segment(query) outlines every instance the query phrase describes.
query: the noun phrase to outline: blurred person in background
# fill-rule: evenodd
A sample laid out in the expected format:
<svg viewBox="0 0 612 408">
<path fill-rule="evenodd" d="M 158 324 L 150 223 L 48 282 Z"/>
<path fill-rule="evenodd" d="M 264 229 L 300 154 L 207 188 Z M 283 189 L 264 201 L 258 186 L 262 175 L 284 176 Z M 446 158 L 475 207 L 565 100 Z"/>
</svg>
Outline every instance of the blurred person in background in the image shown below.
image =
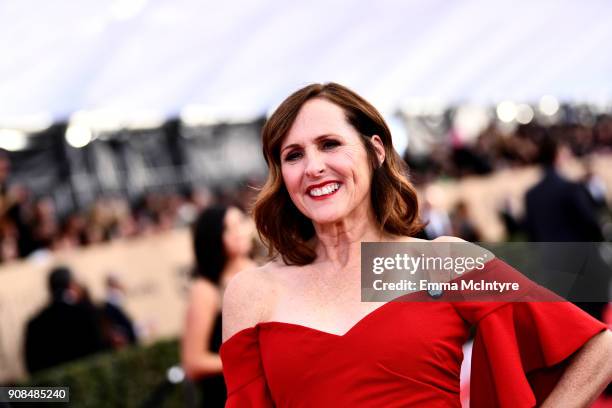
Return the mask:
<svg viewBox="0 0 612 408">
<path fill-rule="evenodd" d="M 25 354 L 26 366 L 29 372 L 33 373 L 104 350 L 105 346 L 99 324 L 99 318 L 96 309 L 90 300 L 85 288 L 76 281 L 70 269 L 64 266 L 55 267 L 50 273 L 48 280 L 48 286 L 52 301 L 27 323 L 25 337 Z"/>
<path fill-rule="evenodd" d="M 526 227 L 530 241 L 567 242 L 599 242 L 604 238 L 596 218 L 595 210 L 584 187 L 566 179 L 558 171 L 558 166 L 562 160 L 560 148 L 557 141 L 551 137 L 547 137 L 542 142 L 540 149 L 540 160 L 543 170 L 543 177 L 537 184 L 527 191 L 525 199 L 526 209 Z"/>
<path fill-rule="evenodd" d="M 19 257 L 26 257 L 35 250 L 35 246 L 33 234 L 33 227 L 31 223 L 32 207 L 30 190 L 26 187 L 19 184 L 15 184 L 10 187 L 9 192 L 9 200 L 10 204 L 6 215 L 8 219 L 15 226 L 18 239 L 18 247 Z"/>
<path fill-rule="evenodd" d="M 171 229 L 174 225 L 174 221 L 168 205 L 168 197 L 161 193 L 155 192 L 149 192 L 144 194 L 140 201 L 135 208 L 135 215 L 140 231 L 146 234 Z"/>
<path fill-rule="evenodd" d="M 0 262 L 4 262 L 9 261 L 15 259 L 19 256 L 18 243 L 19 236 L 15 226 L 11 223 L 4 219 L 0 219 Z"/>
<path fill-rule="evenodd" d="M 470 242 L 480 241 L 480 235 L 477 228 L 471 220 L 467 204 L 463 200 L 456 203 L 451 215 L 452 231 L 452 235 Z"/>
<path fill-rule="evenodd" d="M 596 150 L 600 152 L 608 152 L 612 151 L 612 115 L 600 115 L 597 119 L 596 123 L 594 127 L 594 137 L 596 145 Z"/>
<path fill-rule="evenodd" d="M 85 244 L 86 240 L 85 234 L 86 224 L 85 218 L 79 213 L 71 213 L 61 223 L 61 227 L 58 235 L 54 242 L 53 248 L 57 250 L 64 250 L 76 248 Z"/>
<path fill-rule="evenodd" d="M 248 256 L 252 248 L 253 230 L 250 219 L 238 208 L 225 206 L 213 206 L 203 211 L 192 227 L 193 248 L 196 262 L 193 282 L 191 287 L 181 348 L 181 356 L 182 364 L 188 378 L 199 381 L 202 392 L 202 407 L 224 407 L 226 398 L 226 389 L 222 373 L 222 364 L 218 353 L 222 342 L 221 301 L 223 291 L 230 279 L 238 272 L 256 266 Z"/>
<path fill-rule="evenodd" d="M 4 151 L 0 150 L 0 217 L 4 217 L 6 213 L 10 206 L 8 195 L 8 179 L 10 172 L 10 161 L 8 157 Z"/>
<path fill-rule="evenodd" d="M 427 222 L 427 223 L 423 230 L 422 238 L 431 240 L 441 236 L 450 235 L 452 228 L 451 221 L 446 211 L 434 207 L 429 200 L 424 200 L 422 212 L 422 219 Z"/>
<path fill-rule="evenodd" d="M 416 236 L 419 238 L 432 240 L 441 236 L 446 236 L 452 234 L 452 224 L 448 213 L 444 208 L 444 192 L 437 186 L 432 184 L 424 186 L 422 192 L 422 196 L 419 209 L 421 213 L 420 215 L 425 224 L 425 228 Z"/>
<path fill-rule="evenodd" d="M 85 232 L 86 242 L 89 245 L 108 241 L 112 238 L 111 229 L 114 219 L 113 220 L 112 208 L 109 204 L 109 199 L 102 198 L 95 201 L 89 210 L 88 213 Z"/>
<path fill-rule="evenodd" d="M 510 197 L 506 196 L 502 201 L 501 205 L 497 213 L 503 224 L 505 228 L 506 234 L 506 239 L 509 241 L 513 241 L 518 239 L 519 235 L 523 232 L 521 227 L 522 227 L 520 219 L 516 216 L 512 206 L 512 201 Z"/>
<path fill-rule="evenodd" d="M 102 324 L 102 329 L 107 343 L 115 350 L 123 348 L 127 346 L 137 344 L 137 339 L 136 332 L 132 321 L 124 309 L 124 304 L 126 289 L 120 277 L 117 273 L 109 273 L 106 279 L 106 298 L 101 312 Z"/>
<path fill-rule="evenodd" d="M 178 221 L 179 225 L 192 225 L 199 213 L 212 204 L 213 196 L 208 188 L 198 187 L 193 188 L 191 187 L 188 188 L 184 188 L 181 194 L 183 196 L 183 200 L 177 212 Z"/>
<path fill-rule="evenodd" d="M 588 194 L 592 204 L 596 210 L 607 212 L 608 208 L 606 199 L 608 192 L 605 182 L 594 170 L 594 166 L 592 160 L 587 160 L 585 164 L 585 173 L 581 181 Z"/>
<path fill-rule="evenodd" d="M 558 167 L 567 151 L 562 151 L 558 141 L 549 135 L 542 139 L 540 146 L 540 161 L 543 171 L 543 177 L 537 184 L 527 191 L 525 198 L 525 208 L 526 214 L 525 225 L 529 240 L 535 242 L 599 242 L 604 240 L 601 228 L 598 222 L 595 208 L 587 190 L 582 184 L 573 182 L 564 178 L 558 171 Z M 578 276 L 574 286 L 568 294 L 569 297 L 600 299 L 607 298 L 609 276 L 593 276 L 581 282 Z M 575 302 L 578 306 L 601 321 L 606 302 Z M 569 254 L 555 254 L 548 262 L 547 267 L 551 271 L 563 269 L 560 265 L 565 264 L 564 256 Z M 602 262 L 599 258 L 593 261 Z M 554 262 L 558 263 L 556 268 Z"/>
<path fill-rule="evenodd" d="M 20 257 L 26 257 L 36 249 L 36 245 L 34 237 L 34 229 L 31 220 L 33 211 L 30 200 L 30 191 L 23 185 L 16 183 L 9 183 L 11 168 L 10 158 L 4 151 L 0 150 L 0 245 L 1 247 L 0 262 L 8 261 Z"/>
<path fill-rule="evenodd" d="M 55 205 L 53 199 L 47 196 L 44 196 L 35 201 L 30 225 L 32 229 L 33 245 L 34 252 L 40 251 L 45 252 L 51 250 L 54 242 L 59 232 Z"/>
</svg>

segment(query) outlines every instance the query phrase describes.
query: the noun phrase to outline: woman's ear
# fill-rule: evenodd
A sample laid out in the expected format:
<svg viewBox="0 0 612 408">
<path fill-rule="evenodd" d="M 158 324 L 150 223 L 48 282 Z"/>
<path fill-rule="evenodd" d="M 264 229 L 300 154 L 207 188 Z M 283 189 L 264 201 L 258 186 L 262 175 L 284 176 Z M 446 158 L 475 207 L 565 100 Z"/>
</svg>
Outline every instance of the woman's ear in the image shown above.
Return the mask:
<svg viewBox="0 0 612 408">
<path fill-rule="evenodd" d="M 385 148 L 381 138 L 377 135 L 373 135 L 370 139 L 371 142 L 375 150 L 376 154 L 378 158 L 379 168 L 384 163 L 385 159 Z"/>
</svg>

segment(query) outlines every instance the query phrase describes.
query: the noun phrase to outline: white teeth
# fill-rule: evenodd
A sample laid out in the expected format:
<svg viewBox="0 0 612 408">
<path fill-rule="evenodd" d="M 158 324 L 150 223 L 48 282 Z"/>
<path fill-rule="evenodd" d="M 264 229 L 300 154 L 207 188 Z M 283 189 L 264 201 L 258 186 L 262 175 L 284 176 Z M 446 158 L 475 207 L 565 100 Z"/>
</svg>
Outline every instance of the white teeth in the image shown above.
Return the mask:
<svg viewBox="0 0 612 408">
<path fill-rule="evenodd" d="M 339 183 L 333 183 L 325 186 L 321 188 L 314 188 L 310 190 L 309 194 L 312 196 L 319 197 L 317 196 L 327 195 L 332 193 L 339 189 L 340 186 Z"/>
</svg>

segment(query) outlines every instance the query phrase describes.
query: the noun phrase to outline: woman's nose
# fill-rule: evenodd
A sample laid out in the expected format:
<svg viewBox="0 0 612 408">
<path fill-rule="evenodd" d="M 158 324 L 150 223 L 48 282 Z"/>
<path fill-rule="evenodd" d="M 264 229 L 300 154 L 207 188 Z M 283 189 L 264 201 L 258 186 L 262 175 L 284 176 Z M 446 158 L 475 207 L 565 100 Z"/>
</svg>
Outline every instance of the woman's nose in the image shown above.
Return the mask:
<svg viewBox="0 0 612 408">
<path fill-rule="evenodd" d="M 319 177 L 324 172 L 325 168 L 325 164 L 323 159 L 319 153 L 312 153 L 307 156 L 307 164 L 305 172 L 310 177 Z"/>
</svg>

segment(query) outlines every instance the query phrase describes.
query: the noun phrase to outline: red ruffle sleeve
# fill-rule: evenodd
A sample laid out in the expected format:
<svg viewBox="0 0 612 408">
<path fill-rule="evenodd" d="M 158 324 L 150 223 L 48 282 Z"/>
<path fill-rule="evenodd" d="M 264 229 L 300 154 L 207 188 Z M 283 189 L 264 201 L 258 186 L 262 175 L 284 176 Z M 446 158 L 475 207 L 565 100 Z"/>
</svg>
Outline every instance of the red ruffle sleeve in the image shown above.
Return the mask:
<svg viewBox="0 0 612 408">
<path fill-rule="evenodd" d="M 596 334 L 605 329 L 605 325 L 569 302 L 545 302 L 479 303 L 459 303 L 454 304 L 461 315 L 470 322 L 476 324 L 476 335 L 473 348 L 470 393 L 470 407 L 531 407 L 540 405 L 553 389 L 561 376 L 569 357 Z"/>
<path fill-rule="evenodd" d="M 264 375 L 259 345 L 258 326 L 242 330 L 226 341 L 220 349 L 220 354 L 223 364 L 223 371 L 228 391 L 228 397 L 225 408 L 266 408 L 274 406 Z"/>
</svg>

